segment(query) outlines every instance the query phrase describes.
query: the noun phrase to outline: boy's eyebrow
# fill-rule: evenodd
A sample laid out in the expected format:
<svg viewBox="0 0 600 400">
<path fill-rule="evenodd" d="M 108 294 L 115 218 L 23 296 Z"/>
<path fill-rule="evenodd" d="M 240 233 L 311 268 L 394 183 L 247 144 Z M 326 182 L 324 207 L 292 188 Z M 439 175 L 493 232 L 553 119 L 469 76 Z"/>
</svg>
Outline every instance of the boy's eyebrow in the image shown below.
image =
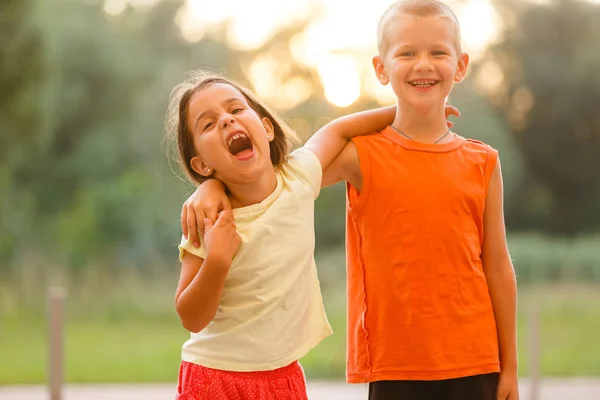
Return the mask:
<svg viewBox="0 0 600 400">
<path fill-rule="evenodd" d="M 418 47 L 417 45 L 411 44 L 404 44 L 394 48 L 394 52 L 400 52 L 410 50 L 412 50 Z M 435 49 L 439 50 L 450 51 L 451 47 L 446 44 L 440 43 L 438 43 L 431 46 L 430 45 L 430 49 Z"/>
<path fill-rule="evenodd" d="M 196 127 L 199 121 L 206 116 L 206 115 L 211 113 L 211 111 L 204 111 L 200 113 L 200 114 L 197 118 L 194 124 L 194 128 L 192 129 L 196 129 Z M 240 101 L 241 102 L 242 100 L 238 98 L 233 97 L 228 99 L 227 99 L 221 104 L 226 105 L 228 105 L 236 101 Z"/>
</svg>

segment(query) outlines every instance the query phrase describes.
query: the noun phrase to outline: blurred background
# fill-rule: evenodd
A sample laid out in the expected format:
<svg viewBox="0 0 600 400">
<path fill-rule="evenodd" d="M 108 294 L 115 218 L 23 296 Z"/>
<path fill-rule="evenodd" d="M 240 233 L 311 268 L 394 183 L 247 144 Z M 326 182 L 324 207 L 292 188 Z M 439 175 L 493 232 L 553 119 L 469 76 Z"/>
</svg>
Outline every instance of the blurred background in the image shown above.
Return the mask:
<svg viewBox="0 0 600 400">
<path fill-rule="evenodd" d="M 190 70 L 206 66 L 247 83 L 274 108 L 283 114 L 304 139 L 325 123 L 344 114 L 393 102 L 393 92 L 377 82 L 370 63 L 376 47 L 376 23 L 391 0 L 227 0 L 2 0 L 0 8 L 0 384 L 43 383 L 47 377 L 47 287 L 58 285 L 66 287 L 65 377 L 68 382 L 176 382 L 181 345 L 187 336 L 174 311 L 173 298 L 179 271 L 177 246 L 181 234 L 179 219 L 181 205 L 194 188 L 183 179 L 176 162 L 170 160 L 163 126 L 169 92 Z M 482 140 L 500 150 L 505 184 L 505 207 L 510 249 L 520 284 L 519 329 L 521 374 L 527 375 L 531 357 L 528 349 L 529 309 L 539 308 L 540 365 L 543 376 L 600 376 L 600 23 L 599 1 L 448 0 L 462 23 L 464 46 L 473 58 L 468 79 L 456 87 L 449 101 L 463 112 L 453 130 L 464 136 Z M 302 361 L 309 378 L 343 379 L 345 362 L 344 187 L 340 184 L 322 191 L 316 206 L 317 260 L 327 311 L 336 332 Z"/>
</svg>

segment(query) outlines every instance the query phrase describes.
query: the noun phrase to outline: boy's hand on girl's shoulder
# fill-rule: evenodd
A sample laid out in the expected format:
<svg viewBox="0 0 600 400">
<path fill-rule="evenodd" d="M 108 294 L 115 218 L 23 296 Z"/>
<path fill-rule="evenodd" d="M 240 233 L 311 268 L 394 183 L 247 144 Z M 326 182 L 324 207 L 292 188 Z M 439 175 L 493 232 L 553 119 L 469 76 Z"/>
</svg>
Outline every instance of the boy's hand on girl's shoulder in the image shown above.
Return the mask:
<svg viewBox="0 0 600 400">
<path fill-rule="evenodd" d="M 237 232 L 232 210 L 223 210 L 218 216 L 215 224 L 209 218 L 205 218 L 204 222 L 205 230 L 204 237 L 206 249 L 206 259 L 210 258 L 213 261 L 228 267 L 233 259 L 240 246 L 240 238 Z"/>
<path fill-rule="evenodd" d="M 519 396 L 518 379 L 517 373 L 509 372 L 501 372 L 499 377 L 499 381 L 497 389 L 497 400 L 519 400 Z"/>
<path fill-rule="evenodd" d="M 218 213 L 224 210 L 231 210 L 231 205 L 229 199 L 226 194 L 224 186 L 222 182 L 216 179 L 209 179 L 200 185 L 196 190 L 185 202 L 182 207 L 181 220 L 181 226 L 184 237 L 190 241 L 194 247 L 200 247 L 199 233 L 204 235 L 204 221 L 208 218 L 211 222 L 215 223 L 217 219 Z"/>
<path fill-rule="evenodd" d="M 445 114 L 447 122 L 448 128 L 452 128 L 453 124 L 453 122 L 448 119 L 449 117 L 453 115 L 458 117 L 459 115 L 460 117 L 460 111 L 456 108 L 452 106 L 448 105 L 446 105 L 445 110 Z"/>
</svg>

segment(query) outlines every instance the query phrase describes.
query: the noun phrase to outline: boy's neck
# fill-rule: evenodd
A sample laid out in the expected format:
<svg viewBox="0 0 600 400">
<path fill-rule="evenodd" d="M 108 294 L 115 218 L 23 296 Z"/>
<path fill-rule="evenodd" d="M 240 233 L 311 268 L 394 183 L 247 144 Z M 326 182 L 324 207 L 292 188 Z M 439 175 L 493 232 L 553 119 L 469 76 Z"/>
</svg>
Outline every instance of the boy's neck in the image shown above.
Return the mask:
<svg viewBox="0 0 600 400">
<path fill-rule="evenodd" d="M 425 143 L 434 143 L 442 138 L 439 143 L 444 143 L 453 139 L 451 135 L 444 136 L 449 130 L 445 114 L 445 104 L 427 109 L 416 109 L 409 105 L 398 102 L 397 111 L 392 127 L 397 131 L 402 132 L 403 136 L 407 137 L 415 141 Z"/>
<path fill-rule="evenodd" d="M 229 191 L 229 198 L 233 209 L 244 207 L 262 202 L 266 198 L 274 191 L 277 185 L 277 178 L 274 168 L 270 168 L 262 174 L 258 180 L 240 184 L 226 184 Z"/>
</svg>

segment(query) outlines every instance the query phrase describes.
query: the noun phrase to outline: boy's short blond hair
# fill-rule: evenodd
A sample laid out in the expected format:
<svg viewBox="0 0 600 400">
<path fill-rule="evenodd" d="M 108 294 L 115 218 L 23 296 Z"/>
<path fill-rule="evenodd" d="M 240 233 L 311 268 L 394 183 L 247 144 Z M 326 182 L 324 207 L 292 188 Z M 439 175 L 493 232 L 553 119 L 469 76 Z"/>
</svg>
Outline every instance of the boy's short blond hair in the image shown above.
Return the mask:
<svg viewBox="0 0 600 400">
<path fill-rule="evenodd" d="M 456 30 L 455 47 L 459 54 L 462 53 L 460 24 L 455 14 L 449 6 L 443 2 L 438 0 L 399 0 L 390 5 L 383 14 L 379 21 L 377 31 L 378 47 L 379 55 L 383 56 L 388 49 L 389 45 L 389 38 L 386 37 L 389 25 L 398 14 L 402 14 L 421 17 L 428 17 L 439 16 L 447 18 L 452 22 Z"/>
</svg>

